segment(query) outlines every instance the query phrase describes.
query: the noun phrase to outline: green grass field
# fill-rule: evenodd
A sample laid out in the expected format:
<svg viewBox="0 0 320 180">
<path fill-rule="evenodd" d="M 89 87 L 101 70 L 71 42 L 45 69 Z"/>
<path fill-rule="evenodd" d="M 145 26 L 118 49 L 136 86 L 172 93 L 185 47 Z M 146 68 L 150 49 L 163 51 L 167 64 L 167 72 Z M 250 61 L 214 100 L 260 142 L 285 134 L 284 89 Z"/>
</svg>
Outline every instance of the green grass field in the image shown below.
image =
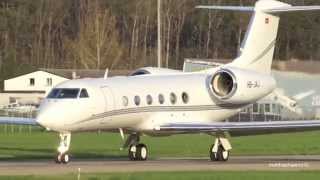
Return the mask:
<svg viewBox="0 0 320 180">
<path fill-rule="evenodd" d="M 320 154 L 320 145 L 319 141 L 320 135 L 320 131 L 314 131 L 316 132 L 267 135 L 231 138 L 231 142 L 233 146 L 232 155 L 305 155 Z M 12 132 L 7 130 L 5 133 L 0 128 L 0 159 L 14 160 L 23 159 L 46 159 L 51 158 L 55 155 L 59 140 L 57 133 L 42 132 L 38 130 L 30 132 L 24 130 Z M 169 137 L 142 137 L 142 142 L 148 145 L 151 158 L 164 157 L 207 157 L 210 144 L 213 142 L 213 138 L 207 135 L 178 135 Z M 119 150 L 123 142 L 119 134 L 103 133 L 81 133 L 72 135 L 71 150 L 71 156 L 78 158 L 97 158 L 122 157 L 126 158 L 127 154 L 127 150 L 121 151 Z"/>
<path fill-rule="evenodd" d="M 320 154 L 320 143 L 318 143 L 320 131 L 314 131 L 316 132 L 267 135 L 231 138 L 233 148 L 232 155 L 276 155 L 289 154 L 293 155 L 314 154 Z M 309 171 L 303 172 L 232 172 L 156 172 L 134 173 L 100 173 L 82 174 L 80 179 L 97 180 L 103 179 L 118 180 L 131 180 L 146 179 L 153 180 L 164 179 L 171 180 L 182 179 L 186 180 L 193 179 L 219 179 L 228 180 L 234 179 L 241 180 L 247 179 L 261 180 L 270 179 L 274 180 L 281 179 L 319 179 L 320 172 L 313 172 Z M 8 128 L 4 130 L 0 128 L 0 160 L 46 159 L 52 159 L 55 154 L 59 139 L 56 133 L 43 132 L 38 129 L 34 130 L 30 133 L 28 129 Z M 176 136 L 155 138 L 149 137 L 142 137 L 142 141 L 149 146 L 151 158 L 166 157 L 207 157 L 209 145 L 213 142 L 213 138 L 207 135 L 178 135 Z M 84 158 L 107 158 L 120 157 L 127 158 L 127 150 L 121 151 L 119 149 L 123 143 L 119 134 L 103 133 L 81 133 L 72 135 L 71 153 L 73 157 L 86 159 Z M 61 174 L 54 176 L 0 176 L 0 179 L 28 179 L 60 179 L 77 179 L 77 174 Z"/>
<path fill-rule="evenodd" d="M 155 180 L 181 180 L 179 179 L 188 180 L 235 180 L 269 180 L 267 179 L 276 180 L 282 180 L 286 179 L 295 180 L 319 180 L 320 172 L 313 172 L 308 172 L 156 172 L 134 173 L 117 173 L 99 174 L 84 174 L 80 175 L 80 179 L 83 180 L 85 179 L 90 180 L 138 180 L 142 179 Z M 64 180 L 77 179 L 79 175 L 75 174 L 66 174 L 68 175 L 46 176 L 0 176 L 0 179 L 13 180 L 41 180 L 45 179 L 50 180 Z"/>
</svg>

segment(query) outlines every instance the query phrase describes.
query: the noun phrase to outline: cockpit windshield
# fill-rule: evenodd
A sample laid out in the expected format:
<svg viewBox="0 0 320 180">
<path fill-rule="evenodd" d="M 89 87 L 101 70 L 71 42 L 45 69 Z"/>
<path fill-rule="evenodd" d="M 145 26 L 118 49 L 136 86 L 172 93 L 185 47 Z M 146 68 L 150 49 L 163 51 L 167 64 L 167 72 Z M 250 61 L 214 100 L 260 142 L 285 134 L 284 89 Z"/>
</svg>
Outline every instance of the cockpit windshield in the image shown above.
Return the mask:
<svg viewBox="0 0 320 180">
<path fill-rule="evenodd" d="M 47 98 L 52 99 L 72 99 L 77 98 L 79 93 L 80 89 L 76 88 L 54 88 L 47 97 Z"/>
</svg>

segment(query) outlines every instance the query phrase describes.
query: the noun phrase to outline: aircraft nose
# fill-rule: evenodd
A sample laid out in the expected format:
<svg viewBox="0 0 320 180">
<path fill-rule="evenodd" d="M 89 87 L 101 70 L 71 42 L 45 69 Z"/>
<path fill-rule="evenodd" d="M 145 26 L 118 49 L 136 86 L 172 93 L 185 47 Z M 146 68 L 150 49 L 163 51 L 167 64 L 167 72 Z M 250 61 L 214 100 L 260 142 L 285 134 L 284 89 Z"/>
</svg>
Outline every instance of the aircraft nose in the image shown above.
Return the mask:
<svg viewBox="0 0 320 180">
<path fill-rule="evenodd" d="M 43 112 L 39 112 L 36 118 L 36 122 L 41 125 L 41 126 L 45 128 L 50 129 L 51 125 L 50 121 L 51 121 L 49 117 L 44 113 Z"/>
<path fill-rule="evenodd" d="M 37 123 L 41 125 L 43 127 L 51 130 L 56 128 L 56 121 L 55 121 L 61 113 L 60 113 L 58 108 L 55 106 L 47 104 L 43 104 L 45 105 L 40 106 L 36 119 Z"/>
<path fill-rule="evenodd" d="M 79 116 L 79 112 L 78 108 L 67 108 L 65 107 L 70 107 L 70 103 L 62 102 L 56 102 L 52 103 L 44 103 L 39 109 L 38 114 L 36 118 L 37 123 L 48 130 L 59 131 L 65 130 L 69 127 L 65 126 L 66 124 L 71 122 Z"/>
</svg>

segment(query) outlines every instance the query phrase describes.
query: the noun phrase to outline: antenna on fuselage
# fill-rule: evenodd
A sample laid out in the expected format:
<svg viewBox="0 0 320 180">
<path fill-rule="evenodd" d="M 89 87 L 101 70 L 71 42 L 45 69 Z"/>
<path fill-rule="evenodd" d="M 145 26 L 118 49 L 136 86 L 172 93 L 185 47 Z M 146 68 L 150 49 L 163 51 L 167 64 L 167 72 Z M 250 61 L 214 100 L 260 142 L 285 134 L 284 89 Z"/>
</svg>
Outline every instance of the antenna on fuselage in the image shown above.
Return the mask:
<svg viewBox="0 0 320 180">
<path fill-rule="evenodd" d="M 104 79 L 107 79 L 108 77 L 109 69 L 107 68 L 104 75 Z"/>
</svg>

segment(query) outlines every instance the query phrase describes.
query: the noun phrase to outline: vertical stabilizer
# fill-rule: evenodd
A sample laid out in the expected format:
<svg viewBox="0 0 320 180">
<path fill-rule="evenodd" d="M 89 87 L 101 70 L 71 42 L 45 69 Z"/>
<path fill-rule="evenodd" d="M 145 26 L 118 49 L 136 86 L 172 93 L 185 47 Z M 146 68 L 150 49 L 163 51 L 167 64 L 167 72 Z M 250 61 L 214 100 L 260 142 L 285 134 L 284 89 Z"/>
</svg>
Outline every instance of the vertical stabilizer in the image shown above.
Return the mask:
<svg viewBox="0 0 320 180">
<path fill-rule="evenodd" d="M 260 0 L 256 2 L 255 7 L 248 7 L 226 6 L 198 6 L 197 8 L 207 9 L 224 10 L 247 12 L 253 12 L 250 23 L 240 50 L 240 56 L 231 63 L 229 65 L 243 68 L 253 70 L 258 72 L 270 74 L 271 68 L 274 53 L 275 45 L 277 37 L 278 30 L 280 17 L 278 16 L 282 13 L 290 12 L 307 11 L 320 10 L 320 6 L 294 6 L 274 0 Z"/>
<path fill-rule="evenodd" d="M 240 55 L 231 65 L 244 68 L 250 69 L 264 73 L 270 73 L 274 52 L 277 36 L 280 17 L 276 14 L 272 14 L 262 11 L 265 9 L 281 8 L 286 7 L 291 7 L 291 5 L 276 1 L 270 0 L 262 0 L 257 2 L 247 31 L 245 37 L 244 41 L 242 43 L 240 51 Z"/>
</svg>

